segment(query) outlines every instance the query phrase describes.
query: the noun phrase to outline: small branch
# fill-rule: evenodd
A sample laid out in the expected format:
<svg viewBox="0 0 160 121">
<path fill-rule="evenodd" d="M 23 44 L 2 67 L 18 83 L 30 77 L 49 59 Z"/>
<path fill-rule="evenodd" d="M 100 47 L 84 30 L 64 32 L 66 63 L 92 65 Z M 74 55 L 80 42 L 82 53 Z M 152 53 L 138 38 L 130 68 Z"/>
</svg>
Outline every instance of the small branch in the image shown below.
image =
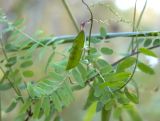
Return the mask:
<svg viewBox="0 0 160 121">
<path fill-rule="evenodd" d="M 135 55 L 140 53 L 138 50 L 137 52 L 133 52 L 133 53 L 129 55 L 124 57 L 117 61 L 112 64 L 112 66 L 115 66 L 116 65 L 127 58 Z M 156 45 L 156 46 L 149 47 L 148 49 L 151 49 L 149 50 L 154 49 L 160 47 L 160 45 Z"/>
<path fill-rule="evenodd" d="M 70 11 L 69 6 L 67 2 L 65 1 L 67 0 L 62 0 L 62 2 L 64 5 L 71 20 L 72 21 L 75 28 L 78 34 L 79 30 L 79 28 L 77 23 L 76 20 L 71 12 L 71 9 Z"/>
<path fill-rule="evenodd" d="M 133 52 L 133 53 L 120 59 L 113 63 L 112 62 L 112 66 L 116 66 L 117 64 L 121 62 L 127 58 L 135 55 L 140 53 L 138 50 L 137 52 Z M 95 77 L 99 76 L 99 74 L 96 74 L 96 75 L 92 77 L 85 81 L 86 83 L 86 85 L 90 82 L 94 81 Z M 160 45 L 156 45 L 156 46 L 149 47 L 148 49 L 152 50 L 153 49 L 159 48 L 160 46 Z"/>
<path fill-rule="evenodd" d="M 123 32 L 111 33 L 107 33 L 106 37 L 104 38 L 107 39 L 109 39 L 119 37 L 155 37 L 160 35 L 160 31 L 144 31 L 140 32 Z M 65 43 L 69 43 L 73 42 L 76 36 L 77 35 L 66 35 L 62 36 L 59 36 L 43 40 L 40 41 L 41 44 L 38 45 L 38 47 L 43 47 L 44 45 L 49 46 L 61 40 L 63 40 L 62 44 Z M 94 34 L 90 37 L 93 38 L 100 39 L 104 39 L 100 34 Z M 22 50 L 29 49 L 31 47 L 33 47 L 31 46 L 37 42 L 31 42 L 27 47 L 23 48 L 22 49 Z M 18 49 L 13 51 L 18 51 L 20 47 L 17 47 L 17 48 Z M 88 40 L 89 36 L 88 35 L 86 39 Z"/>
<path fill-rule="evenodd" d="M 33 115 L 33 114 L 30 106 L 29 109 L 27 111 L 27 116 L 25 120 L 23 121 L 29 121 L 29 120 Z"/>
<path fill-rule="evenodd" d="M 88 42 L 89 42 L 89 44 L 88 47 L 90 48 L 90 44 L 91 44 L 91 33 L 92 33 L 92 27 L 93 27 L 93 15 L 92 12 L 88 4 L 86 2 L 84 2 L 84 0 L 82 0 L 82 2 L 86 6 L 90 14 L 90 21 L 91 21 L 91 24 L 90 24 L 90 30 L 89 30 Z M 88 52 L 89 52 L 89 51 Z M 89 54 L 89 53 L 88 53 Z"/>
</svg>

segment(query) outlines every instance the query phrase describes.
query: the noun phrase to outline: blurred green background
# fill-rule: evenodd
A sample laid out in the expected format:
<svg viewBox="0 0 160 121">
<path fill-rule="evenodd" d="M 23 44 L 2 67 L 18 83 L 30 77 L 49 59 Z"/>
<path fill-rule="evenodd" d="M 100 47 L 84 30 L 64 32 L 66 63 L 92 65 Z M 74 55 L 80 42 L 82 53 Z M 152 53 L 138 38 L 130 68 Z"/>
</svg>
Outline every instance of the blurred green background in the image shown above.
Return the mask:
<svg viewBox="0 0 160 121">
<path fill-rule="evenodd" d="M 9 20 L 14 21 L 21 18 L 24 18 L 26 27 L 25 32 L 32 36 L 37 30 L 43 30 L 45 33 L 45 35 L 51 35 L 56 36 L 72 34 L 77 34 L 76 30 L 63 4 L 62 0 L 0 0 L 0 8 L 6 13 Z M 99 33 L 99 27 L 104 26 L 107 30 L 107 32 L 115 32 L 132 31 L 132 22 L 134 3 L 135 0 L 85 0 L 89 5 L 93 11 L 94 19 L 93 33 Z M 157 60 L 153 58 L 149 58 L 142 56 L 143 59 L 150 64 L 155 68 L 156 74 L 152 76 L 143 73 L 139 71 L 136 74 L 135 79 L 138 84 L 140 93 L 140 102 L 137 106 L 141 116 L 143 117 L 144 121 L 160 121 L 159 117 L 160 111 L 160 95 L 159 91 L 160 81 L 160 65 Z M 148 0 L 148 4 L 141 23 L 140 30 L 145 31 L 160 30 L 160 7 L 157 5 L 160 5 L 160 0 Z M 83 90 L 75 92 L 75 101 L 67 108 L 61 113 L 66 121 L 82 121 L 85 111 L 83 111 L 83 106 L 87 96 L 88 89 L 83 89 Z M 79 27 L 82 21 L 89 19 L 90 15 L 86 7 L 82 4 L 81 0 L 66 0 L 72 13 L 75 18 Z M 109 45 L 117 52 L 111 57 L 106 57 L 107 61 L 113 62 L 120 58 L 120 54 L 125 53 L 126 48 L 129 43 L 130 38 L 115 38 Z M 11 89 L 10 92 L 1 92 L 2 96 L 2 108 L 6 108 L 10 101 L 13 94 Z M 14 111 L 8 114 L 2 112 L 3 120 L 6 121 L 11 121 L 17 112 L 16 108 Z M 138 0 L 138 6 L 137 11 L 139 15 L 142 8 L 145 0 Z M 154 50 L 160 57 L 160 48 Z M 88 32 L 89 24 L 87 24 L 84 31 Z M 99 121 L 99 114 L 96 115 L 95 121 Z M 130 119 L 125 120 L 129 121 Z"/>
</svg>

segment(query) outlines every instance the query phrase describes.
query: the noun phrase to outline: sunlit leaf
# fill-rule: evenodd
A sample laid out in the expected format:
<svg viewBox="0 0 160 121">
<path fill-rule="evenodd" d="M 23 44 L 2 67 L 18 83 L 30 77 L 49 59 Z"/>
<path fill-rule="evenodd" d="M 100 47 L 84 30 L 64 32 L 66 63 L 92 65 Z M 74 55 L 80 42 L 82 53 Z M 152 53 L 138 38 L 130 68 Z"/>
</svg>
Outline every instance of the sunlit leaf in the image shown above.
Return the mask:
<svg viewBox="0 0 160 121">
<path fill-rule="evenodd" d="M 132 66 L 136 61 L 136 58 L 132 57 L 129 57 L 127 58 L 118 64 L 117 68 L 117 72 L 123 71 L 128 68 Z"/>
<path fill-rule="evenodd" d="M 96 112 L 97 102 L 96 102 L 92 103 L 92 104 L 88 109 L 84 118 L 83 121 L 92 121 L 93 118 Z"/>
<path fill-rule="evenodd" d="M 23 76 L 27 78 L 29 78 L 33 76 L 34 75 L 33 71 L 29 70 L 27 70 L 23 72 Z"/>
<path fill-rule="evenodd" d="M 146 48 L 139 48 L 139 51 L 144 54 L 149 56 L 156 57 L 158 56 L 152 51 Z"/>
<path fill-rule="evenodd" d="M 66 69 L 67 70 L 69 70 L 73 68 L 78 65 L 82 55 L 84 44 L 85 39 L 85 35 L 84 31 L 81 31 L 77 36 L 74 41 L 72 46 L 72 50 L 71 50 L 68 62 Z"/>
<path fill-rule="evenodd" d="M 141 62 L 138 62 L 138 68 L 143 72 L 149 74 L 154 74 L 155 73 L 153 69 L 147 65 Z"/>
</svg>

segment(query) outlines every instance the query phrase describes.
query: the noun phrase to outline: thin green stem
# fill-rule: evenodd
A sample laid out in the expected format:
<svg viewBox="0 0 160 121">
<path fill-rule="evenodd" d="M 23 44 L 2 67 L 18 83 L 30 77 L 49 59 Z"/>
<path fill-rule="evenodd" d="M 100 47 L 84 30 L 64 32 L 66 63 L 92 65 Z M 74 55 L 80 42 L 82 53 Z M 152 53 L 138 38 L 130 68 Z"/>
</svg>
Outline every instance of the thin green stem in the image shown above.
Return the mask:
<svg viewBox="0 0 160 121">
<path fill-rule="evenodd" d="M 62 0 L 62 2 L 65 7 L 70 18 L 73 23 L 74 26 L 78 34 L 79 30 L 80 31 L 77 23 L 76 20 L 71 12 L 70 7 L 69 9 L 69 5 L 66 0 Z"/>
<path fill-rule="evenodd" d="M 134 12 L 133 19 L 133 26 L 132 31 L 134 32 L 135 31 L 135 27 L 136 17 L 136 10 L 137 4 L 137 0 L 135 2 Z M 133 53 L 134 45 L 134 37 L 132 37 L 131 44 L 131 49 Z"/>
<path fill-rule="evenodd" d="M 160 35 L 160 31 L 143 31 L 139 32 L 123 32 L 111 33 L 107 33 L 106 37 L 104 38 L 107 39 L 108 39 L 120 37 L 156 37 Z M 66 35 L 62 36 L 59 36 L 43 40 L 39 41 L 42 43 L 37 46 L 39 47 L 43 47 L 44 44 L 45 45 L 50 46 L 57 42 L 61 40 L 64 40 L 60 43 L 64 44 L 62 43 L 72 43 L 74 40 L 76 36 L 77 35 Z M 100 39 L 105 39 L 99 34 L 93 34 L 91 37 L 93 38 Z M 37 42 L 31 42 L 27 47 L 20 49 L 22 50 L 29 49 L 31 47 L 33 47 L 31 46 Z M 17 50 L 13 50 L 12 52 L 14 51 L 18 51 L 20 47 L 17 47 Z M 89 36 L 85 37 L 87 38 L 88 41 Z M 43 42 L 43 45 L 42 44 Z"/>
<path fill-rule="evenodd" d="M 120 90 L 126 86 L 132 79 L 136 71 L 137 65 L 138 63 L 139 53 L 136 53 L 136 59 L 135 66 L 134 67 L 131 75 L 124 85 L 123 85 L 118 89 L 114 91 L 116 91 Z M 143 8 L 137 23 L 136 29 L 135 27 L 136 31 L 137 31 L 139 27 L 140 23 L 142 19 L 143 14 L 147 4 L 147 0 L 146 0 L 145 4 Z M 136 45 L 135 50 L 133 47 L 132 50 L 132 54 L 136 49 L 138 52 L 139 44 L 136 36 Z M 136 14 L 136 13 L 135 12 L 135 14 Z"/>
<path fill-rule="evenodd" d="M 137 23 L 136 28 L 140 27 L 139 26 L 143 15 L 147 5 L 147 0 L 146 0 L 143 8 L 139 18 Z"/>
<path fill-rule="evenodd" d="M 88 4 L 86 2 L 84 2 L 84 0 L 82 0 L 82 2 L 87 8 L 90 13 L 90 22 L 92 23 L 90 24 L 89 36 L 88 36 L 88 46 L 90 48 L 91 45 L 91 33 L 92 33 L 92 27 L 93 27 L 93 14 Z M 88 51 L 89 52 L 89 51 Z M 89 54 L 89 53 L 88 54 Z"/>
</svg>

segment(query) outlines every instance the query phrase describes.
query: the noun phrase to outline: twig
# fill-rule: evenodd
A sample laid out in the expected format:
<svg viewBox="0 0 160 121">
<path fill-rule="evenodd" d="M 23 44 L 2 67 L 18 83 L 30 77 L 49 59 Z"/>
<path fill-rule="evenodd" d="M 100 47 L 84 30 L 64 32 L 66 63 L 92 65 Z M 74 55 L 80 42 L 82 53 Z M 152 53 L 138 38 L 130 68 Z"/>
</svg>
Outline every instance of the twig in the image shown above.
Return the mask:
<svg viewBox="0 0 160 121">
<path fill-rule="evenodd" d="M 158 36 L 160 35 L 160 31 L 142 31 L 140 32 L 123 32 L 111 33 L 107 33 L 106 37 L 104 38 L 107 39 L 108 39 L 120 37 L 153 37 Z M 69 43 L 73 42 L 76 36 L 77 35 L 66 35 L 62 36 L 59 36 L 43 40 L 41 40 L 41 44 L 38 45 L 38 47 L 43 47 L 44 44 L 45 45 L 50 46 L 59 41 L 64 40 L 60 43 L 64 44 L 62 43 Z M 99 34 L 94 34 L 90 37 L 92 38 L 101 39 L 105 39 Z M 31 46 L 37 42 L 31 42 L 28 46 L 21 49 L 21 50 L 25 50 L 31 48 L 29 47 L 33 47 Z M 12 52 L 14 51 L 18 51 L 20 47 L 17 47 L 17 50 L 12 50 Z M 86 38 L 88 41 L 89 37 L 89 36 L 87 36 Z M 42 44 L 43 42 L 43 45 Z"/>
<path fill-rule="evenodd" d="M 27 116 L 25 120 L 23 121 L 29 121 L 29 120 L 33 115 L 33 113 L 31 109 L 31 105 L 27 111 Z"/>
<path fill-rule="evenodd" d="M 86 2 L 83 1 L 85 0 L 82 0 L 82 2 L 87 8 L 90 13 L 90 21 L 91 21 L 89 33 L 88 40 L 89 43 L 88 46 L 90 49 L 91 41 L 91 36 L 93 24 L 93 16 L 92 12 L 90 8 Z M 88 52 L 89 52 L 89 51 L 88 50 Z"/>
<path fill-rule="evenodd" d="M 78 34 L 79 30 L 79 28 L 77 23 L 76 20 L 72 14 L 70 8 L 69 10 L 69 6 L 67 2 L 65 1 L 67 0 L 62 0 L 62 2 L 64 5 L 71 20 L 72 21 L 75 28 Z"/>
<path fill-rule="evenodd" d="M 135 55 L 140 53 L 140 51 L 137 51 L 133 53 L 120 59 L 113 63 L 112 62 L 112 66 L 116 66 L 117 64 L 121 62 L 127 58 Z M 98 74 L 96 74 L 96 75 L 92 77 L 85 81 L 87 83 L 94 81 L 95 76 L 96 77 L 100 75 Z M 160 46 L 160 45 L 156 45 L 156 46 L 149 47 L 148 49 L 152 50 L 153 49 L 159 48 Z"/>
<path fill-rule="evenodd" d="M 129 77 L 129 79 L 126 81 L 126 83 L 123 85 L 120 88 L 114 91 L 117 91 L 120 90 L 125 87 L 132 79 L 136 71 L 137 65 L 138 64 L 139 53 L 136 54 L 136 62 L 135 62 L 135 65 L 133 69 L 131 76 Z M 137 25 L 136 28 L 133 27 L 134 29 L 138 30 L 145 9 L 147 4 L 147 0 L 145 1 L 145 4 L 143 8 L 139 18 L 138 19 Z M 136 46 L 135 49 L 134 48 L 132 48 L 132 53 L 135 52 L 136 49 L 138 52 L 139 44 L 136 36 Z M 136 1 L 137 2 L 137 1 Z M 136 4 L 136 3 L 135 3 Z M 136 5 L 135 5 L 136 6 Z M 136 13 L 135 14 L 136 14 Z"/>
</svg>

